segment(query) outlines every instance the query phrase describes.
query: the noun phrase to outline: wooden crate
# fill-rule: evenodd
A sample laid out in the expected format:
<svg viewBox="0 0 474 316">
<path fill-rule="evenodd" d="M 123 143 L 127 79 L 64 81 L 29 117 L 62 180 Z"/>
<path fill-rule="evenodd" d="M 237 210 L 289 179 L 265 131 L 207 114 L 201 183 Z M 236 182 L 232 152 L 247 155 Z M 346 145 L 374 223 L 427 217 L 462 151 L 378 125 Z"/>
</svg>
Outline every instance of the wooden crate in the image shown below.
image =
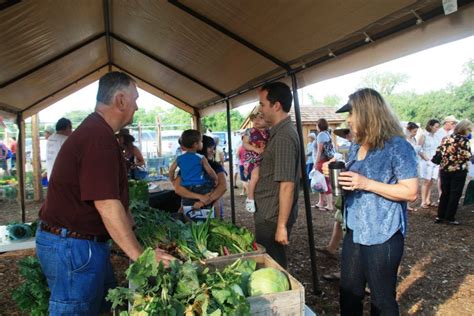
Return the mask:
<svg viewBox="0 0 474 316">
<path fill-rule="evenodd" d="M 232 262 L 240 258 L 246 258 L 253 255 L 263 254 L 267 252 L 266 251 L 265 247 L 259 244 L 257 244 L 257 250 L 250 252 L 234 254 L 232 254 L 225 256 L 219 256 L 215 258 L 209 259 L 205 259 L 204 262 L 206 263 L 211 262 L 218 261 L 222 259 L 227 259 L 228 261 L 232 261 Z"/>
<path fill-rule="evenodd" d="M 283 316 L 304 315 L 305 307 L 305 297 L 304 288 L 300 282 L 291 275 L 267 254 L 256 254 L 252 255 L 248 254 L 245 257 L 241 256 L 242 258 L 255 260 L 257 264 L 257 269 L 267 267 L 272 267 L 284 272 L 287 275 L 290 282 L 290 290 L 288 291 L 270 294 L 252 297 L 247 298 L 250 304 L 251 310 L 251 315 L 266 316 L 274 315 Z M 220 257 L 206 263 L 211 268 L 221 269 L 234 262 L 237 258 Z"/>
</svg>

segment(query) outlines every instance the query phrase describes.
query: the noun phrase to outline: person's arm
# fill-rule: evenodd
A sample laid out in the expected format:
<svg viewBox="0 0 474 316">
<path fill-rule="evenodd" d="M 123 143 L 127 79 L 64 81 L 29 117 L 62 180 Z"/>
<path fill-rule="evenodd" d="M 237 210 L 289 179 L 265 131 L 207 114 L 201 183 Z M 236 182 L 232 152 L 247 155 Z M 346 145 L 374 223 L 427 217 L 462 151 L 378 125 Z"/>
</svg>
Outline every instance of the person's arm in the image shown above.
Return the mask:
<svg viewBox="0 0 474 316">
<path fill-rule="evenodd" d="M 263 153 L 263 149 L 257 147 L 251 144 L 250 145 L 250 140 L 248 136 L 246 134 L 243 138 L 243 146 L 247 151 L 251 151 L 257 153 L 257 154 L 261 154 Z"/>
<path fill-rule="evenodd" d="M 395 201 L 404 201 L 413 202 L 417 199 L 418 179 L 416 178 L 400 180 L 395 184 L 388 184 L 376 181 L 354 172 L 349 171 L 347 172 L 341 172 L 339 176 L 339 182 L 344 190 L 352 191 L 355 190 L 362 190 L 375 193 L 382 196 L 387 199 Z"/>
<path fill-rule="evenodd" d="M 173 183 L 174 183 L 176 179 L 175 176 L 175 172 L 177 167 L 177 163 L 175 159 L 171 165 L 170 165 L 168 174 L 170 182 Z"/>
<path fill-rule="evenodd" d="M 94 201 L 94 204 L 100 215 L 109 234 L 112 238 L 131 260 L 136 261 L 143 251 L 142 247 L 137 240 L 132 228 L 132 224 L 123 206 L 119 200 L 109 199 L 111 200 L 104 200 Z M 175 258 L 158 248 L 155 251 L 157 261 L 161 261 L 166 266 L 168 266 L 170 261 L 175 259 Z"/>
<path fill-rule="evenodd" d="M 425 144 L 426 139 L 425 135 L 421 135 L 419 142 L 418 141 L 420 148 L 420 152 L 419 150 L 418 154 L 423 160 L 428 161 L 429 159 L 429 157 L 427 157 L 423 150 L 424 142 Z"/>
<path fill-rule="evenodd" d="M 227 190 L 227 184 L 226 179 L 225 172 L 219 172 L 217 175 L 217 185 L 214 189 L 209 195 L 208 193 L 208 197 L 211 202 L 213 201 L 217 201 L 218 199 L 222 197 Z"/>
<path fill-rule="evenodd" d="M 213 170 L 208 161 L 204 156 L 201 161 L 201 163 L 203 167 L 209 176 L 210 178 L 214 180 L 214 182 L 217 182 L 217 175 L 215 171 Z"/>
<path fill-rule="evenodd" d="M 135 146 L 133 148 L 133 153 L 135 157 L 135 166 L 143 166 L 145 165 L 145 161 L 142 154 L 139 149 Z"/>
<path fill-rule="evenodd" d="M 176 194 L 183 198 L 191 199 L 195 199 L 201 201 L 206 205 L 210 203 L 211 201 L 208 196 L 209 195 L 204 195 L 192 192 L 183 186 L 181 184 L 181 178 L 179 175 L 177 178 L 176 176 L 174 183 L 173 183 L 175 191 Z"/>
<path fill-rule="evenodd" d="M 283 245 L 288 245 L 289 242 L 288 237 L 287 227 L 286 227 L 289 217 L 291 213 L 293 200 L 294 191 L 295 187 L 294 182 L 280 182 L 279 187 L 279 211 L 277 225 L 277 229 L 275 235 L 275 241 Z"/>
</svg>

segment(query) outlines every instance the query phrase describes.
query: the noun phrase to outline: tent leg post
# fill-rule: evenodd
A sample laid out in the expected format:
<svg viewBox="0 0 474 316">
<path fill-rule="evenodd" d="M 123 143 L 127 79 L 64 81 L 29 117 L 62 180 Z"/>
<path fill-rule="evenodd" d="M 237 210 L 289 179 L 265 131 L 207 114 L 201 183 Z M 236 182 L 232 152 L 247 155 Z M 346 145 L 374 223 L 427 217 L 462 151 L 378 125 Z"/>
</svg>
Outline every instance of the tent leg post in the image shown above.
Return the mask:
<svg viewBox="0 0 474 316">
<path fill-rule="evenodd" d="M 304 141 L 302 133 L 302 128 L 300 107 L 299 103 L 298 94 L 298 88 L 296 75 L 291 73 L 292 86 L 294 101 L 294 105 L 296 124 L 300 142 L 300 152 L 301 166 L 303 185 L 306 216 L 308 235 L 312 274 L 313 292 L 318 295 L 320 292 L 319 285 L 319 281 L 317 273 L 316 256 L 315 247 L 313 226 L 312 221 L 312 213 L 311 206 L 309 189 L 308 184 L 308 178 L 306 174 L 305 163 L 305 154 Z"/>
<path fill-rule="evenodd" d="M 23 119 L 23 116 L 20 112 L 17 116 L 17 120 L 16 122 L 19 131 L 17 149 L 17 163 L 16 163 L 18 182 L 18 197 L 20 205 L 21 211 L 22 223 L 26 222 L 25 199 L 25 164 L 26 162 L 24 152 L 25 154 L 25 123 Z"/>
<path fill-rule="evenodd" d="M 234 182 L 234 180 L 233 173 L 234 175 L 233 166 L 233 158 L 231 130 L 230 107 L 230 102 L 227 98 L 226 101 L 226 109 L 227 125 L 228 141 L 229 173 L 230 183 L 231 191 L 230 189 L 231 199 L 231 208 L 232 222 L 234 225 L 236 221 L 235 206 Z"/>
</svg>

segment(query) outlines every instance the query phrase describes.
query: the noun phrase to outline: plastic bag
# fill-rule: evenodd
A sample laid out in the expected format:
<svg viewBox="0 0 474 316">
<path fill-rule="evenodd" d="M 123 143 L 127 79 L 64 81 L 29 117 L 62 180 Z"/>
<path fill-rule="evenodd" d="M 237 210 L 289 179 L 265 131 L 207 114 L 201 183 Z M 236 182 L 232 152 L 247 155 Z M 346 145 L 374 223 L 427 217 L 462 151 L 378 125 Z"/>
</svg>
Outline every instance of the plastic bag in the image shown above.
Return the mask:
<svg viewBox="0 0 474 316">
<path fill-rule="evenodd" d="M 310 173 L 309 176 L 311 180 L 310 186 L 313 192 L 315 192 L 324 193 L 328 191 L 327 183 L 323 174 L 317 170 L 313 169 Z"/>
</svg>

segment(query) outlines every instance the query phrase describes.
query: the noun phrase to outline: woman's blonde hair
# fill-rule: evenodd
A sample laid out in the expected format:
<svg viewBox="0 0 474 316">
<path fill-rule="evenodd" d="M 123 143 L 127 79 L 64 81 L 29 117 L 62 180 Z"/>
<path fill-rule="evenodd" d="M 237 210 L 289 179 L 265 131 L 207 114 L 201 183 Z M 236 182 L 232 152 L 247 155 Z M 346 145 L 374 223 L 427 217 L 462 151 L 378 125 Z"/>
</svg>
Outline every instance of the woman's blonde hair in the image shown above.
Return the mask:
<svg viewBox="0 0 474 316">
<path fill-rule="evenodd" d="M 467 135 L 469 130 L 470 131 L 472 132 L 472 128 L 473 124 L 470 120 L 466 119 L 464 119 L 457 124 L 453 132 L 454 134 Z"/>
<path fill-rule="evenodd" d="M 359 144 L 364 144 L 368 145 L 369 149 L 384 147 L 384 142 L 395 136 L 404 137 L 403 131 L 398 119 L 389 106 L 378 92 L 369 88 L 364 88 L 358 90 L 349 96 L 349 102 L 352 107 L 352 112 L 355 117 L 353 124 L 357 132 L 355 136 L 355 141 Z"/>
</svg>

